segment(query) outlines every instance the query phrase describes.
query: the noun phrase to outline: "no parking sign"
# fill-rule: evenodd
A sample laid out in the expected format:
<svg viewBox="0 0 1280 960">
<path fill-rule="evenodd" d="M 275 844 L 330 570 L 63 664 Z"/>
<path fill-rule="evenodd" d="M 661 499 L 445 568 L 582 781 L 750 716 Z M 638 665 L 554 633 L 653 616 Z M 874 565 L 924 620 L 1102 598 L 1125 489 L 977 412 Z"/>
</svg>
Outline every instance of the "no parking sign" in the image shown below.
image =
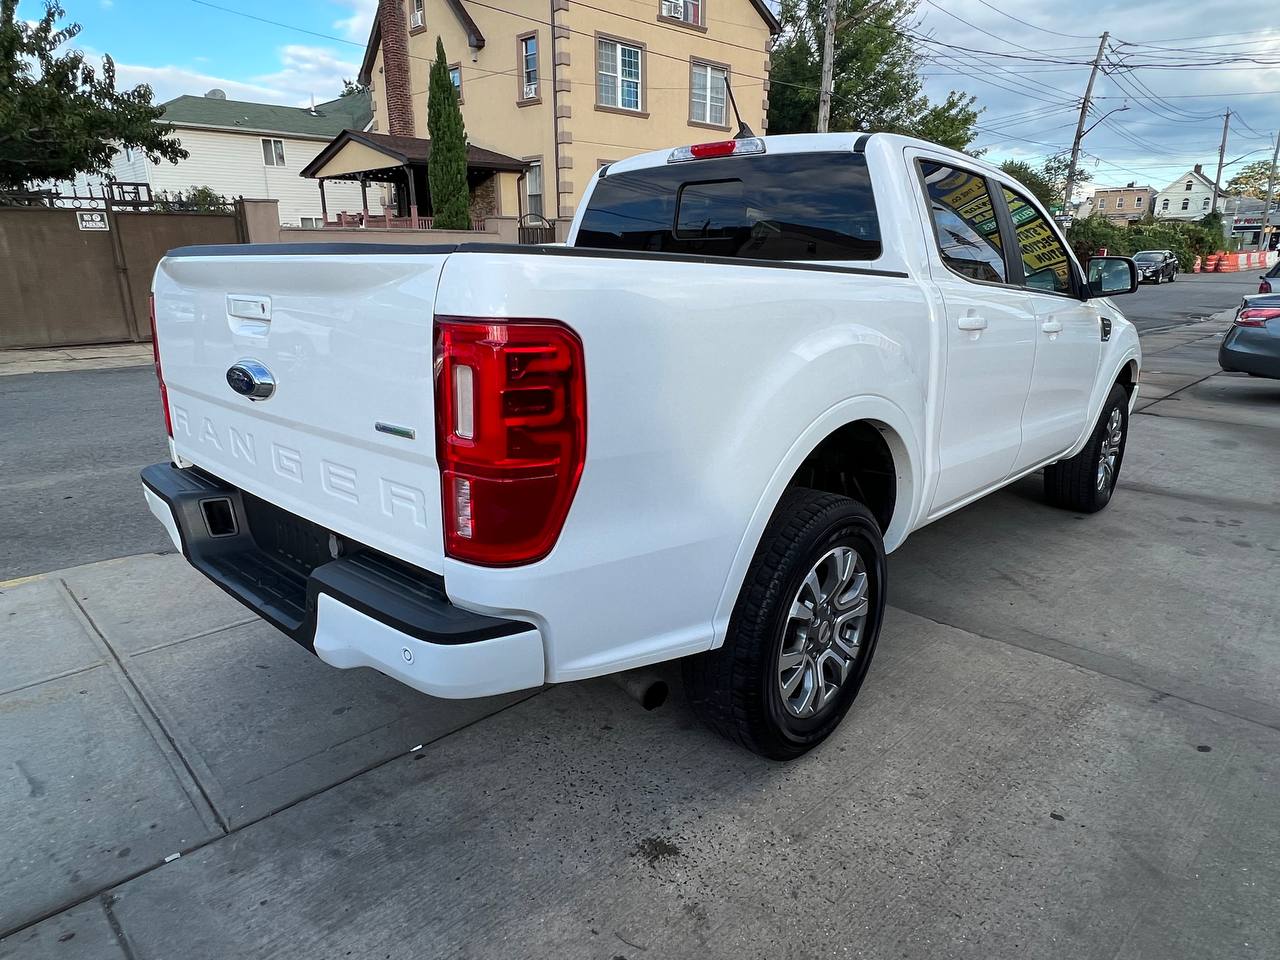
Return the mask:
<svg viewBox="0 0 1280 960">
<path fill-rule="evenodd" d="M 105 213 L 92 211 L 77 211 L 77 221 L 79 229 L 83 231 L 109 231 L 109 224 Z"/>
</svg>

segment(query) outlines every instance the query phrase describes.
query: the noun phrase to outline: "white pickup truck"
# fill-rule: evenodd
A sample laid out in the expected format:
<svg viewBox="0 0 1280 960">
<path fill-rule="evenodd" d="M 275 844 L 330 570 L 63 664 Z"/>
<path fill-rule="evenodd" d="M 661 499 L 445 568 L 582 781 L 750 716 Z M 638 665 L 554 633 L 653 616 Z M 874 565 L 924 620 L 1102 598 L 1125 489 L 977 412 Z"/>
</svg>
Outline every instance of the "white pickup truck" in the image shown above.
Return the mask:
<svg viewBox="0 0 1280 960">
<path fill-rule="evenodd" d="M 1102 509 L 1114 491 L 1139 380 L 1139 338 L 1106 296 L 1136 289 L 1132 260 L 1095 257 L 1083 271 L 1045 210 L 1013 179 L 969 156 L 896 135 L 830 134 L 735 140 L 643 154 L 597 171 L 562 246 L 313 244 L 188 247 L 171 252 L 156 269 L 153 299 L 156 364 L 171 438 L 171 461 L 144 470 L 145 499 L 189 562 L 293 639 L 335 667 L 370 666 L 432 696 L 467 698 L 610 674 L 680 657 L 692 706 L 715 730 L 768 757 L 793 758 L 823 740 L 848 711 L 872 658 L 886 603 L 886 556 L 914 530 L 1024 475 L 1043 469 L 1048 501 L 1081 513 Z"/>
</svg>

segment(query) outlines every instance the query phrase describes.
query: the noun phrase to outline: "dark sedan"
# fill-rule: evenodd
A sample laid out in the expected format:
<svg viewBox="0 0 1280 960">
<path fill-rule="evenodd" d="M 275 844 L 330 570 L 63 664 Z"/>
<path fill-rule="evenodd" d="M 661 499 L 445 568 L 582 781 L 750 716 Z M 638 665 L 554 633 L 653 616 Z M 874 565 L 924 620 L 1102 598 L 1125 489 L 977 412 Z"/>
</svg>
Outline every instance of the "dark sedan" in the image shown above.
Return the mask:
<svg viewBox="0 0 1280 960">
<path fill-rule="evenodd" d="M 1232 326 L 1228 331 L 1220 348 L 1219 363 L 1223 370 L 1230 372 L 1242 372 L 1261 377 L 1280 379 L 1280 293 L 1246 297 L 1238 309 Z"/>
<path fill-rule="evenodd" d="M 1158 284 L 1164 281 L 1172 281 L 1176 279 L 1179 268 L 1179 262 L 1177 256 L 1170 250 L 1148 250 L 1136 252 L 1133 258 L 1137 266 L 1139 281 Z"/>
</svg>

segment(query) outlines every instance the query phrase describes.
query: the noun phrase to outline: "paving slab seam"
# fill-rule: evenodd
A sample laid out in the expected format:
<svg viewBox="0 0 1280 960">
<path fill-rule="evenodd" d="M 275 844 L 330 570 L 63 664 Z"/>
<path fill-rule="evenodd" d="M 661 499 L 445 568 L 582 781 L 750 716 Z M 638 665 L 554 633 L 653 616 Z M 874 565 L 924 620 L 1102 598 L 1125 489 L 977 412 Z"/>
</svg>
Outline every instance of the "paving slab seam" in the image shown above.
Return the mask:
<svg viewBox="0 0 1280 960">
<path fill-rule="evenodd" d="M 899 607 L 907 612 L 936 624 L 1062 662 L 1091 673 L 1131 685 L 1203 709 L 1271 730 L 1280 731 L 1280 709 L 1239 696 L 1230 698 L 1233 704 L 1251 703 L 1258 708 L 1259 716 L 1253 716 L 1211 701 L 1226 699 L 1226 695 L 1216 694 L 1195 683 L 1180 683 L 1167 685 L 1181 687 L 1186 692 L 1178 693 L 1135 676 L 1133 671 L 1109 670 L 1102 668 L 1103 661 L 1123 665 L 1123 660 L 1114 656 L 1095 652 L 1060 639 L 1036 634 L 1019 629 L 1018 634 L 1025 634 L 1026 638 L 997 637 L 917 611 Z M 1193 690 L 1202 691 L 1211 695 L 1198 698 L 1189 692 Z M 1077 651 L 1083 655 L 1077 658 L 1067 655 L 1067 651 Z"/>
<path fill-rule="evenodd" d="M 114 896 L 108 892 L 103 892 L 99 897 L 101 906 L 109 926 L 125 960 L 135 960 L 136 956 L 119 920 L 114 911 Z"/>
<path fill-rule="evenodd" d="M 219 633 L 259 622 L 261 618 L 254 616 L 249 617 L 173 640 L 169 640 L 141 649 L 132 652 L 128 655 L 130 659 L 194 640 L 205 639 Z"/>
<path fill-rule="evenodd" d="M 182 857 L 188 856 L 216 843 L 222 842 L 240 832 L 261 823 L 375 770 L 402 759 L 420 754 L 425 748 L 527 702 L 551 688 L 543 686 L 491 713 L 480 717 L 405 751 L 375 762 L 325 786 L 313 790 L 276 809 L 230 829 L 226 833 L 196 843 L 177 851 L 178 856 L 143 868 L 116 881 L 7 930 L 0 930 L 0 942 L 97 898 L 102 898 L 101 902 L 128 958 L 132 960 L 133 954 L 124 947 L 126 935 L 107 905 L 114 891 L 141 877 L 151 873 Z"/>
<path fill-rule="evenodd" d="M 105 661 L 100 660 L 94 663 L 69 669 L 61 672 L 46 676 L 6 689 L 0 689 L 0 697 L 25 690 L 39 685 L 73 676 L 106 666 Z"/>
<path fill-rule="evenodd" d="M 1245 499 L 1179 492 L 1162 487 L 1157 487 L 1142 483 L 1122 480 L 1116 489 L 1122 489 L 1127 493 L 1173 500 L 1216 509 L 1238 511 L 1243 510 L 1261 513 L 1272 513 L 1280 511 L 1280 505 Z"/>
<path fill-rule="evenodd" d="M 216 826 L 224 835 L 230 831 L 226 820 L 214 805 L 207 791 L 150 702 L 138 686 L 135 678 L 131 676 L 125 663 L 107 640 L 104 634 L 64 580 L 59 577 L 58 582 L 68 598 L 90 629 L 91 636 L 108 655 L 108 665 L 114 665 L 117 677 L 141 718 L 175 772 L 185 792 L 191 795 L 188 783 L 194 787 L 199 796 L 191 798 L 194 806 L 206 821 L 212 818 L 211 826 Z M 174 765 L 175 758 L 181 769 Z"/>
<path fill-rule="evenodd" d="M 1135 411 L 1135 415 L 1142 414 L 1161 416 L 1161 414 L 1150 414 L 1151 408 L 1172 398 L 1184 391 L 1222 373 L 1222 369 L 1216 369 L 1202 377 L 1172 391 L 1162 398 L 1157 399 Z M 1141 393 L 1139 388 L 1139 402 L 1141 402 Z"/>
</svg>

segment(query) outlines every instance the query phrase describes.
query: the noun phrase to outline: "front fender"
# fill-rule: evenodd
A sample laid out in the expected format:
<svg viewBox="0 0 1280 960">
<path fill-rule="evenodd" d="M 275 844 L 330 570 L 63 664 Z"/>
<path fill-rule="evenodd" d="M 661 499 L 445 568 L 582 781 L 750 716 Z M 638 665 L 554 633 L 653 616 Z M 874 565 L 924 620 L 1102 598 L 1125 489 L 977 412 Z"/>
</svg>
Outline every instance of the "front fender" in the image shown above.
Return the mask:
<svg viewBox="0 0 1280 960">
<path fill-rule="evenodd" d="M 1105 343 L 1099 366 L 1099 372 L 1091 394 L 1088 412 L 1082 434 L 1063 459 L 1076 455 L 1084 446 L 1091 434 L 1113 385 L 1117 382 L 1126 365 L 1135 361 L 1140 371 L 1142 363 L 1141 348 L 1136 328 L 1123 317 L 1118 316 L 1113 322 L 1112 338 Z M 1131 413 L 1139 393 L 1136 385 L 1130 400 Z"/>
</svg>

